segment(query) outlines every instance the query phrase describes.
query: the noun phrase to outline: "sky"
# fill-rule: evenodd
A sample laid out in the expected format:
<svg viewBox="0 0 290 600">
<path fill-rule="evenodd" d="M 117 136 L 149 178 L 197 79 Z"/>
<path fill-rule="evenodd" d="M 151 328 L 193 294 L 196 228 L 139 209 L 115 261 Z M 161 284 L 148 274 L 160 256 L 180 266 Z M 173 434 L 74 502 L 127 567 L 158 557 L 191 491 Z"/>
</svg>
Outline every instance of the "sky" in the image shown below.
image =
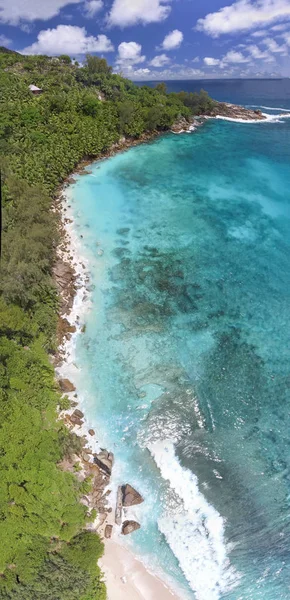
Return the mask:
<svg viewBox="0 0 290 600">
<path fill-rule="evenodd" d="M 105 57 L 114 70 L 134 80 L 154 80 L 263 77 L 290 76 L 290 0 L 155 0 L 0 0 L 0 44 L 26 54 L 44 54 L 51 55 L 68 54 L 82 63 L 87 52 Z"/>
</svg>

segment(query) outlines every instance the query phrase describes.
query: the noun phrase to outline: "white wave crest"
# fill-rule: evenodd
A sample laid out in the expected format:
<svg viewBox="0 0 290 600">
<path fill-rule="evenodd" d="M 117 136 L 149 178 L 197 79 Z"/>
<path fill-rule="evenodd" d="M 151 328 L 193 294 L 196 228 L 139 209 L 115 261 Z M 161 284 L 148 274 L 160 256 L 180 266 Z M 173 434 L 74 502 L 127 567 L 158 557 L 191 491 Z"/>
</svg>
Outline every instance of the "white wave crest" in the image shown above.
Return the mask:
<svg viewBox="0 0 290 600">
<path fill-rule="evenodd" d="M 244 119 L 227 117 L 220 115 L 218 115 L 214 118 L 227 121 L 246 124 L 255 123 L 266 123 L 271 122 L 282 123 L 286 118 L 290 118 L 290 114 L 281 114 L 271 115 L 266 113 L 262 113 L 265 118 L 266 119 Z"/>
<path fill-rule="evenodd" d="M 210 505 L 199 490 L 197 477 L 190 470 L 183 468 L 176 457 L 173 442 L 166 440 L 150 445 L 149 449 L 160 471 L 163 478 L 169 482 L 171 493 L 164 513 L 158 521 L 158 526 L 178 560 L 181 568 L 189 584 L 199 600 L 217 600 L 240 580 L 238 575 L 230 564 L 227 554 L 230 548 L 226 544 L 224 536 L 224 520 L 214 507 Z"/>
<path fill-rule="evenodd" d="M 289 112 L 290 114 L 290 109 L 287 109 L 279 107 L 274 107 L 255 105 L 250 105 L 251 108 L 261 108 L 267 110 L 279 111 L 284 112 Z"/>
</svg>

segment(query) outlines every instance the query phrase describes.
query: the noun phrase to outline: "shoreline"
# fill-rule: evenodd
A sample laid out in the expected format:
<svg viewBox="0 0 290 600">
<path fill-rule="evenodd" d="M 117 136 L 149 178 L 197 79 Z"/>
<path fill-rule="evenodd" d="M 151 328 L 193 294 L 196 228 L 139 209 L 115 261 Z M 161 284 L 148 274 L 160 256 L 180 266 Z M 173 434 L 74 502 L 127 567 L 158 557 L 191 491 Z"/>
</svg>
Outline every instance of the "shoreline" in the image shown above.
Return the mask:
<svg viewBox="0 0 290 600">
<path fill-rule="evenodd" d="M 115 539 L 106 540 L 105 547 L 105 552 L 103 556 L 99 561 L 99 565 L 105 576 L 105 581 L 107 589 L 108 600 L 157 600 L 181 600 L 158 575 L 151 573 L 142 562 L 129 550 L 120 544 Z"/>
<path fill-rule="evenodd" d="M 88 525 L 88 529 L 95 531 L 101 538 L 105 545 L 104 555 L 99 562 L 107 589 L 108 600 L 153 600 L 157 597 L 161 600 L 181 600 L 165 581 L 148 569 L 118 538 L 121 532 L 121 527 L 115 524 L 114 504 L 113 499 L 108 503 L 110 488 L 110 476 L 100 469 L 94 462 L 94 458 L 101 450 L 92 424 L 87 421 L 83 404 L 78 395 L 76 383 L 78 368 L 75 362 L 75 350 L 77 338 L 84 331 L 85 317 L 91 308 L 90 287 L 90 278 L 88 262 L 82 251 L 81 242 L 76 233 L 67 188 L 74 181 L 73 176 L 63 185 L 55 205 L 60 217 L 61 240 L 57 251 L 58 263 L 55 275 L 62 303 L 59 319 L 59 342 L 58 351 L 54 365 L 57 379 L 64 395 L 68 397 L 72 405 L 69 409 L 62 410 L 59 414 L 59 418 L 64 420 L 67 427 L 82 440 L 83 452 L 74 457 L 74 463 L 78 462 L 80 469 L 76 475 L 82 482 L 87 475 L 93 475 L 97 481 L 98 500 L 95 502 L 94 482 L 92 493 L 82 498 L 81 502 L 87 506 L 89 511 L 96 507 L 98 514 L 96 520 Z M 60 466 L 66 470 L 73 470 L 73 464 L 66 463 Z M 111 528 L 111 538 L 107 539 L 107 527 Z M 76 412 L 81 416 L 77 419 L 71 420 Z M 85 163 L 79 167 L 84 171 Z"/>
<path fill-rule="evenodd" d="M 61 301 L 58 329 L 58 350 L 54 363 L 56 377 L 63 393 L 71 401 L 71 407 L 60 412 L 59 418 L 64 420 L 67 427 L 81 439 L 82 451 L 75 459 L 80 465 L 80 471 L 76 476 L 83 481 L 86 476 L 93 476 L 93 492 L 81 500 L 88 508 L 88 512 L 96 508 L 99 516 L 88 528 L 97 532 L 105 543 L 105 553 L 99 564 L 104 572 L 108 595 L 108 600 L 122 599 L 131 600 L 137 599 L 152 600 L 158 596 L 162 600 L 181 600 L 171 588 L 158 576 L 150 572 L 142 562 L 116 538 L 120 535 L 121 528 L 115 524 L 112 501 L 108 507 L 111 470 L 109 474 L 99 468 L 95 462 L 95 457 L 102 452 L 92 425 L 87 420 L 75 386 L 78 368 L 74 361 L 77 337 L 84 331 L 85 316 L 91 308 L 90 287 L 90 277 L 88 260 L 84 255 L 81 241 L 76 232 L 67 188 L 76 181 L 75 176 L 90 174 L 89 166 L 98 161 L 112 157 L 133 147 L 144 143 L 148 143 L 167 133 L 191 133 L 204 124 L 209 119 L 227 119 L 239 122 L 238 118 L 224 117 L 220 115 L 192 118 L 190 122 L 182 120 L 168 131 L 160 132 L 156 131 L 143 134 L 139 139 L 123 138 L 97 157 L 83 159 L 59 189 L 53 209 L 60 215 L 60 238 L 54 275 Z M 249 111 L 243 108 L 247 117 L 241 122 L 251 122 Z M 261 112 L 255 122 L 268 120 Z M 111 468 L 115 459 L 111 452 L 107 451 L 107 458 L 111 455 Z M 62 467 L 73 472 L 73 465 L 67 464 Z M 106 536 L 108 526 L 111 534 Z"/>
</svg>

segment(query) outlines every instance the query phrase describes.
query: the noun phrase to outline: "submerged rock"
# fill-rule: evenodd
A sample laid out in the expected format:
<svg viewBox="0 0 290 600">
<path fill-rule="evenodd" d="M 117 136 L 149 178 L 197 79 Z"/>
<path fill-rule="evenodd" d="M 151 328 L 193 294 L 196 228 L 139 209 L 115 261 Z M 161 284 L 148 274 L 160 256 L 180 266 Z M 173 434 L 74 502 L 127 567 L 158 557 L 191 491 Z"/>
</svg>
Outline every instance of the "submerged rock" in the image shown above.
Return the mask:
<svg viewBox="0 0 290 600">
<path fill-rule="evenodd" d="M 122 533 L 123 535 L 127 535 L 132 533 L 137 530 L 141 527 L 139 523 L 135 521 L 125 521 L 122 526 Z"/>
<path fill-rule="evenodd" d="M 145 501 L 144 500 L 140 493 L 133 488 L 130 484 L 125 484 L 127 485 L 122 486 L 122 503 L 124 507 L 127 507 L 140 504 Z"/>
<path fill-rule="evenodd" d="M 88 432 L 90 436 L 94 436 L 95 435 L 95 431 L 93 429 L 89 429 Z"/>
</svg>

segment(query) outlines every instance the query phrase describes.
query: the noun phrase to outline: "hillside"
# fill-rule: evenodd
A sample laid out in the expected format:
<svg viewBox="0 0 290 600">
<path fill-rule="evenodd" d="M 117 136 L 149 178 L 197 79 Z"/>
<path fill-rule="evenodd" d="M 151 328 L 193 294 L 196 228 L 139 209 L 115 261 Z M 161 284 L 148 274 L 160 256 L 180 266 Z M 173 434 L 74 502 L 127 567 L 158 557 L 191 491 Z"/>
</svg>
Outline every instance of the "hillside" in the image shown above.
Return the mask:
<svg viewBox="0 0 290 600">
<path fill-rule="evenodd" d="M 168 129 L 177 118 L 203 113 L 214 105 L 205 92 L 184 95 L 168 94 L 162 84 L 155 89 L 135 87 L 132 82 L 112 73 L 105 60 L 88 56 L 85 66 L 81 68 L 67 57 L 24 56 L 2 49 L 0 55 L 0 158 L 3 204 L 3 235 L 0 291 L 0 367 L 1 377 L 0 400 L 0 461 L 1 477 L 0 512 L 0 534 L 2 542 L 0 552 L 0 600 L 103 600 L 105 592 L 97 565 L 103 546 L 97 535 L 85 529 L 87 522 L 94 517 L 79 500 L 90 484 L 89 480 L 81 484 L 74 474 L 60 469 L 66 459 L 81 451 L 81 440 L 69 432 L 61 421 L 57 419 L 58 410 L 67 404 L 55 381 L 52 359 L 57 349 L 57 325 L 59 302 L 52 274 L 58 237 L 58 219 L 51 207 L 59 186 L 83 158 L 92 159 L 105 151 L 122 136 L 140 137 L 145 131 L 152 132 Z M 35 96 L 29 89 L 30 85 L 38 86 L 43 92 Z"/>
<path fill-rule="evenodd" d="M 0 54 L 12 54 L 16 55 L 21 56 L 19 53 L 13 50 L 7 48 L 3 46 L 0 46 Z"/>
</svg>

